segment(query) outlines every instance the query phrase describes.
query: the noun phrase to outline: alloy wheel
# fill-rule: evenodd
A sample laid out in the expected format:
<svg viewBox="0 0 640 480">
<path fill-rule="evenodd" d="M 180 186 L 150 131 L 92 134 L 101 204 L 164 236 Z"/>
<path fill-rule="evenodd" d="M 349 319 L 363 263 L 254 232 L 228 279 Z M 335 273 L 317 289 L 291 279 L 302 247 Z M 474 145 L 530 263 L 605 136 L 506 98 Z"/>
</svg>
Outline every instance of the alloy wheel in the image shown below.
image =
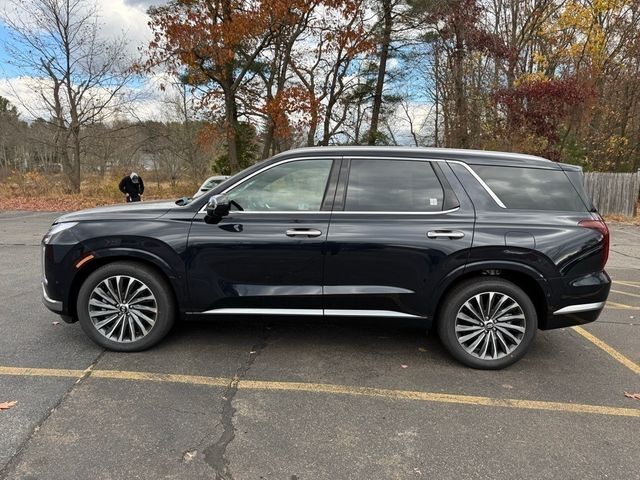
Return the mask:
<svg viewBox="0 0 640 480">
<path fill-rule="evenodd" d="M 96 330 L 109 340 L 120 343 L 133 342 L 145 337 L 152 329 L 157 319 L 158 309 L 155 295 L 145 283 L 135 277 L 124 275 L 116 275 L 104 279 L 92 290 L 88 304 L 88 310 L 91 321 Z"/>
<path fill-rule="evenodd" d="M 501 292 L 483 292 L 468 299 L 458 310 L 455 323 L 455 332 L 458 342 L 466 352 L 474 357 L 484 360 L 494 360 L 502 358 L 512 353 L 521 343 L 524 337 L 526 329 L 526 320 L 522 307 L 511 297 Z"/>
</svg>

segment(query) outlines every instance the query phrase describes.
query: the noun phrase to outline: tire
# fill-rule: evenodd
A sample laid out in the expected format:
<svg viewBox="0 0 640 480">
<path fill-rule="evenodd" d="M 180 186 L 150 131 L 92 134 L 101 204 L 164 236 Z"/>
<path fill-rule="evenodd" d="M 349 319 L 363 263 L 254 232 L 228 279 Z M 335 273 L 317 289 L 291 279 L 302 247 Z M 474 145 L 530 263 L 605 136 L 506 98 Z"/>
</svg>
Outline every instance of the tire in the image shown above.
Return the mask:
<svg viewBox="0 0 640 480">
<path fill-rule="evenodd" d="M 141 351 L 149 348 L 161 341 L 168 333 L 174 324 L 176 311 L 173 293 L 166 280 L 148 266 L 133 262 L 115 262 L 99 268 L 88 276 L 80 288 L 77 300 L 77 312 L 80 324 L 83 330 L 95 343 L 109 350 L 127 352 Z"/>
<path fill-rule="evenodd" d="M 442 301 L 439 317 L 437 321 L 438 333 L 442 343 L 449 353 L 460 362 L 473 368 L 482 369 L 500 369 L 515 363 L 526 354 L 535 336 L 537 329 L 537 315 L 536 310 L 530 298 L 520 287 L 504 279 L 492 277 L 482 277 L 466 281 L 455 287 Z M 482 311 L 477 310 L 482 305 Z"/>
</svg>

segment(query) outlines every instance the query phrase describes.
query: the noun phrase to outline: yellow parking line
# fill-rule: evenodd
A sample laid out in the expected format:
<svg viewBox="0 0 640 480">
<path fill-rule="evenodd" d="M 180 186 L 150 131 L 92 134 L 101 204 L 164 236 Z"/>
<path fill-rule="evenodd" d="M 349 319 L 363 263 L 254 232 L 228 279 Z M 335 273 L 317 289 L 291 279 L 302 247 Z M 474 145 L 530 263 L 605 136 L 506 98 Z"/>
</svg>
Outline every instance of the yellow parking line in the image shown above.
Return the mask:
<svg viewBox="0 0 640 480">
<path fill-rule="evenodd" d="M 640 310 L 640 307 L 636 307 L 607 300 L 605 307 L 606 308 L 622 309 L 633 310 Z"/>
<path fill-rule="evenodd" d="M 640 298 L 640 295 L 638 294 L 630 293 L 618 290 L 615 290 L 611 289 L 610 292 L 627 295 L 630 296 Z"/>
<path fill-rule="evenodd" d="M 240 389 L 295 391 L 377 397 L 392 399 L 413 400 L 428 402 L 457 404 L 513 408 L 520 409 L 541 410 L 565 412 L 635 417 L 640 418 L 640 409 L 634 409 L 593 405 L 516 399 L 508 399 L 417 391 L 394 390 L 364 387 L 357 387 L 327 384 L 242 380 L 239 384 Z"/>
<path fill-rule="evenodd" d="M 196 385 L 202 385 L 223 387 L 228 386 L 231 380 L 227 378 L 192 375 L 172 374 L 168 374 L 145 372 L 106 370 L 93 370 L 91 374 L 92 377 L 100 378 L 145 381 L 176 383 L 184 383 Z"/>
<path fill-rule="evenodd" d="M 625 281 L 613 280 L 612 282 L 616 284 L 619 284 L 632 287 L 639 288 L 640 288 L 640 283 L 636 282 L 629 281 Z"/>
<path fill-rule="evenodd" d="M 254 380 L 239 380 L 238 389 L 269 391 L 289 391 L 370 397 L 397 400 L 408 400 L 437 403 L 468 405 L 576 413 L 631 417 L 640 418 L 640 409 L 625 408 L 585 404 L 498 398 L 429 392 L 398 390 L 329 384 Z M 111 370 L 77 370 L 7 367 L 0 366 L 0 375 L 65 377 L 78 378 L 85 376 L 106 379 L 171 383 L 225 387 L 231 382 L 231 378 L 191 375 Z"/>
<path fill-rule="evenodd" d="M 0 366 L 0 375 L 21 376 L 48 377 L 58 377 L 81 378 L 86 372 L 86 370 L 58 369 L 48 368 L 34 368 L 12 367 Z"/>
<path fill-rule="evenodd" d="M 584 329 L 584 328 L 576 326 L 577 327 L 572 327 L 577 333 L 604 351 L 616 360 L 640 376 L 640 366 L 606 343 Z"/>
</svg>

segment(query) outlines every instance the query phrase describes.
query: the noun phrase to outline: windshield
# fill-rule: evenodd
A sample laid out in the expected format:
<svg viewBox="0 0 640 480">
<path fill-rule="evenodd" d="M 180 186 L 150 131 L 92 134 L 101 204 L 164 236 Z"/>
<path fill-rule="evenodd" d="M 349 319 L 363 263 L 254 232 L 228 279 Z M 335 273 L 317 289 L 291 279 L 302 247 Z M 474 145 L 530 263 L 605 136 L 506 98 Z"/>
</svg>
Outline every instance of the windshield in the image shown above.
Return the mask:
<svg viewBox="0 0 640 480">
<path fill-rule="evenodd" d="M 210 190 L 222 182 L 222 180 L 221 180 L 215 179 L 217 180 L 210 180 L 206 182 L 205 183 L 201 188 L 201 190 L 206 190 L 206 191 Z"/>
</svg>

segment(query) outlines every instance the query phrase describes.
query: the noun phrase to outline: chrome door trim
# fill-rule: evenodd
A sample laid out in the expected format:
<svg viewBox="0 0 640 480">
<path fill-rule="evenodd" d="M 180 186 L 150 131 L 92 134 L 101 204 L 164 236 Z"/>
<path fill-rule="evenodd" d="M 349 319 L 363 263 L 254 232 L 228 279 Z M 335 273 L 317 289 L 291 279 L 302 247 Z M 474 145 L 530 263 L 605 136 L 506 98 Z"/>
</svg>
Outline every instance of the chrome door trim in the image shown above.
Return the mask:
<svg viewBox="0 0 640 480">
<path fill-rule="evenodd" d="M 426 318 L 421 316 L 396 311 L 386 310 L 367 310 L 345 309 L 325 309 L 324 314 L 328 316 L 347 316 L 370 317 L 379 317 L 402 318 Z"/>
<path fill-rule="evenodd" d="M 190 314 L 227 314 L 231 315 L 240 314 L 267 315 L 285 315 L 342 316 L 375 317 L 402 318 L 426 318 L 421 316 L 396 311 L 386 310 L 369 310 L 347 309 L 324 309 L 270 308 L 218 308 L 200 312 L 187 312 Z"/>
<path fill-rule="evenodd" d="M 250 314 L 261 315 L 259 314 L 274 315 L 323 315 L 323 309 L 303 309 L 271 308 L 218 308 L 200 312 L 202 314 Z M 190 312 L 194 314 L 198 312 Z"/>
</svg>

